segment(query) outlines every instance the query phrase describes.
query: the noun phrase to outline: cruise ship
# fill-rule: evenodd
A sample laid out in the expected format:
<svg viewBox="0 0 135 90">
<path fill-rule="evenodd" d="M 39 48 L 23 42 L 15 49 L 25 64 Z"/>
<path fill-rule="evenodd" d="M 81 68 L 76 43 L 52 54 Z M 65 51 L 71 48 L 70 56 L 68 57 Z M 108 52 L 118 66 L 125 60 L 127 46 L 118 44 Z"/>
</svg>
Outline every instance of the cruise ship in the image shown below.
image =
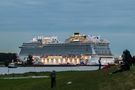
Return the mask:
<svg viewBox="0 0 135 90">
<path fill-rule="evenodd" d="M 110 42 L 110 41 L 107 40 L 102 38 L 99 36 L 90 35 L 86 35 L 78 33 L 74 33 L 74 34 L 65 40 L 65 42 L 61 43 L 59 42 L 58 38 L 54 36 L 50 37 L 46 37 L 40 36 L 37 37 L 32 39 L 31 41 L 27 43 L 23 43 L 22 46 L 18 47 L 21 49 L 19 54 L 22 60 L 26 61 L 28 56 L 28 55 L 32 55 L 34 60 L 34 64 L 51 65 L 94 65 L 98 64 L 98 60 L 100 59 L 102 64 L 114 63 L 114 59 L 109 46 Z"/>
</svg>

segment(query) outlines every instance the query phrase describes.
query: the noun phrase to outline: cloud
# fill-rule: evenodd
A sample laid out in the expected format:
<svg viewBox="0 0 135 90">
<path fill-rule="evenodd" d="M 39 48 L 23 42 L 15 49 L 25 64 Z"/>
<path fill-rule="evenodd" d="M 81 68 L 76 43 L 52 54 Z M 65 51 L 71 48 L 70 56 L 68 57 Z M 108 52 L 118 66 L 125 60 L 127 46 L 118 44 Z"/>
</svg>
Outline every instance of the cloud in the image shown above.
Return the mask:
<svg viewBox="0 0 135 90">
<path fill-rule="evenodd" d="M 17 4 L 13 1 L 15 0 L 9 1 L 11 0 L 1 0 L 0 2 L 0 6 L 6 7 L 9 6 L 15 6 Z"/>
<path fill-rule="evenodd" d="M 42 0 L 22 0 L 21 3 L 23 3 L 25 5 L 37 5 L 44 4 L 40 1 Z"/>
<path fill-rule="evenodd" d="M 38 5 L 42 4 L 41 0 L 1 0 L 0 2 L 0 6 L 3 7 L 13 7 L 11 6 L 16 7 L 29 6 Z"/>
</svg>

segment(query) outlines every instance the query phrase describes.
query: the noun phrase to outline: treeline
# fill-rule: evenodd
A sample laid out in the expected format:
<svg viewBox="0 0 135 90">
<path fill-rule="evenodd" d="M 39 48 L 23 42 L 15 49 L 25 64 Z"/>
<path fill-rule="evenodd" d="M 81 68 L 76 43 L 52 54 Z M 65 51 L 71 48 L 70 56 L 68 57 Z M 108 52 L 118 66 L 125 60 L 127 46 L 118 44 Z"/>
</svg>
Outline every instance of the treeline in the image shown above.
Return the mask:
<svg viewBox="0 0 135 90">
<path fill-rule="evenodd" d="M 3 62 L 6 66 L 13 61 L 16 62 L 18 61 L 18 55 L 15 53 L 0 53 L 0 62 Z"/>
</svg>

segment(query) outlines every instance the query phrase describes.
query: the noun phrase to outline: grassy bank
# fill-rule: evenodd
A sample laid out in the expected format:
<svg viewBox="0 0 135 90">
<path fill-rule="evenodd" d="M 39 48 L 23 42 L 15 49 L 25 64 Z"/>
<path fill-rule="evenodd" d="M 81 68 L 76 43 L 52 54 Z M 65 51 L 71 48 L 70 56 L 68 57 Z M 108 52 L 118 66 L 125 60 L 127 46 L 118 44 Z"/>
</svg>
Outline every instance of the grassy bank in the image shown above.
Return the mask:
<svg viewBox="0 0 135 90">
<path fill-rule="evenodd" d="M 57 87 L 54 89 L 52 90 L 130 90 L 135 89 L 135 67 L 133 67 L 132 66 L 131 71 L 128 71 L 111 75 L 107 74 L 105 71 L 101 70 L 102 71 L 83 72 L 61 72 L 57 73 Z M 50 78 L 34 79 L 23 79 L 7 80 L 1 79 L 4 77 L 10 77 L 8 76 L 1 76 L 0 83 L 0 90 L 51 90 L 50 85 Z M 13 75 L 16 76 L 21 76 L 38 75 L 49 75 L 49 73 L 28 73 L 25 75 Z M 69 85 L 67 85 L 67 84 L 69 81 L 73 83 Z M 110 69 L 108 73 L 114 71 Z M 11 74 L 10 76 L 12 76 Z"/>
</svg>

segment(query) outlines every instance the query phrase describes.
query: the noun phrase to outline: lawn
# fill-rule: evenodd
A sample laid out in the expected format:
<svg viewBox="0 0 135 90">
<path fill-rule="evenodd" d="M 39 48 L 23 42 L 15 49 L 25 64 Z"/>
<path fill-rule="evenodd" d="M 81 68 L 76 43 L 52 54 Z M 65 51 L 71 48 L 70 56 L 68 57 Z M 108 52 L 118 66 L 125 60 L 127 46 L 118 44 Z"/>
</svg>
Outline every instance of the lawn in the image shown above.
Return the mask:
<svg viewBox="0 0 135 90">
<path fill-rule="evenodd" d="M 97 71 L 73 72 L 74 71 L 68 72 L 58 72 L 57 75 L 57 87 L 53 89 L 54 90 L 130 90 L 135 89 L 135 66 L 133 67 L 132 67 L 130 71 L 127 71 L 115 74 L 110 74 L 108 73 L 113 71 L 112 69 L 107 72 L 106 72 L 103 70 Z M 30 79 L 24 79 L 6 80 L 2 78 L 7 77 L 9 77 L 9 76 L 0 76 L 0 90 L 52 90 L 51 88 L 50 87 L 50 78 Z M 13 76 L 15 76 L 13 77 L 19 76 L 17 77 L 22 76 L 37 75 L 36 76 L 40 75 L 44 75 L 49 76 L 49 73 L 26 73 L 28 74 L 18 75 L 10 75 L 10 77 Z M 67 83 L 67 82 L 72 82 L 69 86 Z"/>
</svg>

